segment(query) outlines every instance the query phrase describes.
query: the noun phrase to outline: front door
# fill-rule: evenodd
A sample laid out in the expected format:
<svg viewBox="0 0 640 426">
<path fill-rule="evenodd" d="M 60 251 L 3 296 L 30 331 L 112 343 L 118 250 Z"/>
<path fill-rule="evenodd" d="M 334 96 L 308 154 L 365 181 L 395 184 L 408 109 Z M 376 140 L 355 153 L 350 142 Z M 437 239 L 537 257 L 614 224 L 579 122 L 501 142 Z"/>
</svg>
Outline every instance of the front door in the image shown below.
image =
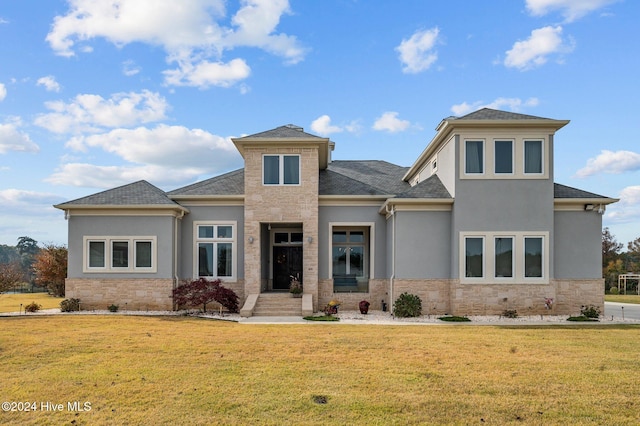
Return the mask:
<svg viewBox="0 0 640 426">
<path fill-rule="evenodd" d="M 303 264 L 302 259 L 303 255 L 302 246 L 273 246 L 273 290 L 289 290 L 289 288 L 291 277 L 297 277 L 302 283 L 302 268 Z"/>
</svg>

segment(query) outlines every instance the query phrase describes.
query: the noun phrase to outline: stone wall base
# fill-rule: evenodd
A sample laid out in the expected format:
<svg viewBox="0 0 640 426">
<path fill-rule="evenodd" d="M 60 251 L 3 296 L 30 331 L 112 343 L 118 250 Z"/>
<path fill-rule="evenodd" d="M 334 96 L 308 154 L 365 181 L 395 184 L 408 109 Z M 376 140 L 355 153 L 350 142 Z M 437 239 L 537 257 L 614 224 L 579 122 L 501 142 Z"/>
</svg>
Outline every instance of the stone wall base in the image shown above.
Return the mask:
<svg viewBox="0 0 640 426">
<path fill-rule="evenodd" d="M 341 303 L 340 309 L 351 311 L 359 311 L 359 301 L 366 300 L 370 302 L 369 310 L 382 310 L 382 300 L 386 303 L 389 310 L 391 305 L 389 302 L 388 290 L 389 281 L 386 279 L 373 279 L 369 280 L 368 292 L 342 292 L 334 293 L 333 288 L 333 279 L 318 280 L 318 301 L 315 311 L 322 311 L 327 304 L 333 299 L 338 299 Z"/>
<path fill-rule="evenodd" d="M 65 282 L 65 298 L 80 298 L 81 310 L 94 309 L 104 309 L 113 304 L 119 306 L 119 310 L 137 310 L 141 311 L 154 310 L 173 310 L 172 292 L 173 286 L 173 279 L 101 279 L 67 278 Z"/>
</svg>

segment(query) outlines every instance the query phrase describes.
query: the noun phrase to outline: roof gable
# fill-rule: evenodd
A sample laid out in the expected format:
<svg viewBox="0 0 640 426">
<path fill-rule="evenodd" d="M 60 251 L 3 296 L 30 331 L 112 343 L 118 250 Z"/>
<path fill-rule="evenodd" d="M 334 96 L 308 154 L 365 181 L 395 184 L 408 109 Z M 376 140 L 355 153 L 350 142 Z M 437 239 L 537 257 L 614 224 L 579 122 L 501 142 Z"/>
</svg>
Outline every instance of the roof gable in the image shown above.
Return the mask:
<svg viewBox="0 0 640 426">
<path fill-rule="evenodd" d="M 155 206 L 158 207 L 179 208 L 183 208 L 167 197 L 166 193 L 155 186 L 144 180 L 136 182 L 118 187 L 80 198 L 57 205 L 54 207 L 62 209 L 84 207 L 143 207 Z"/>
<path fill-rule="evenodd" d="M 539 117 L 535 116 L 498 110 L 487 108 L 483 108 L 460 117 L 452 117 L 448 119 L 463 120 L 550 120 L 547 118 Z"/>
<path fill-rule="evenodd" d="M 292 124 L 281 126 L 273 129 L 235 139 L 239 140 L 246 139 L 306 139 L 310 138 L 325 139 L 318 136 L 304 132 L 303 128 Z"/>
</svg>

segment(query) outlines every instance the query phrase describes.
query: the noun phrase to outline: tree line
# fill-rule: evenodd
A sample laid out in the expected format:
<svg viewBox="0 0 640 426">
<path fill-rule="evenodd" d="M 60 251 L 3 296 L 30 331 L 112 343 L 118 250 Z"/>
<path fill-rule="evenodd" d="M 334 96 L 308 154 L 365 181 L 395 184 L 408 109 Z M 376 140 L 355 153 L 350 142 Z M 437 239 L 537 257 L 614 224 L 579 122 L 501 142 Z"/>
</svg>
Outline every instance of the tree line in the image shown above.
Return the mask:
<svg viewBox="0 0 640 426">
<path fill-rule="evenodd" d="M 627 273 L 640 273 L 640 236 L 627 244 L 627 251 L 623 251 L 624 245 L 616 240 L 615 236 L 611 234 L 609 228 L 605 227 L 602 232 L 602 259 L 603 277 L 605 280 L 605 287 L 607 290 L 613 287 L 617 288 L 619 275 Z"/>
<path fill-rule="evenodd" d="M 64 285 L 67 272 L 67 262 L 68 250 L 64 245 L 44 244 L 40 247 L 37 241 L 27 236 L 19 237 L 16 246 L 0 245 L 0 293 L 10 291 L 26 284 L 31 286 L 36 285 L 45 287 L 49 293 L 55 296 L 64 297 Z"/>
</svg>

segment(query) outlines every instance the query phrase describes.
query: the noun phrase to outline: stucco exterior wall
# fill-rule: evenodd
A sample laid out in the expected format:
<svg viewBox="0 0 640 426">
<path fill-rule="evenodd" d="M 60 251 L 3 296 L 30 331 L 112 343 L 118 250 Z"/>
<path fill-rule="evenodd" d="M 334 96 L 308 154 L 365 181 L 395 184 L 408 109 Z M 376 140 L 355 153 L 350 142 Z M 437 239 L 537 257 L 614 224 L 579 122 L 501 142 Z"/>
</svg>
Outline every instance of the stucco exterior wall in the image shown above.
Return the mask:
<svg viewBox="0 0 640 426">
<path fill-rule="evenodd" d="M 601 247 L 602 235 L 602 216 L 594 211 L 556 211 L 554 215 L 555 241 L 554 259 L 556 279 L 602 279 L 602 251 Z"/>
<path fill-rule="evenodd" d="M 173 265 L 175 217 L 169 216 L 93 216 L 71 215 L 68 220 L 69 235 L 68 240 L 68 270 L 67 277 L 72 278 L 113 278 L 117 279 L 134 278 L 138 279 L 159 278 L 173 278 L 174 273 Z M 83 257 L 86 251 L 82 241 L 85 236 L 119 236 L 123 237 L 140 236 L 157 236 L 157 273 L 101 273 L 95 272 L 87 273 L 83 272 Z"/>
</svg>

